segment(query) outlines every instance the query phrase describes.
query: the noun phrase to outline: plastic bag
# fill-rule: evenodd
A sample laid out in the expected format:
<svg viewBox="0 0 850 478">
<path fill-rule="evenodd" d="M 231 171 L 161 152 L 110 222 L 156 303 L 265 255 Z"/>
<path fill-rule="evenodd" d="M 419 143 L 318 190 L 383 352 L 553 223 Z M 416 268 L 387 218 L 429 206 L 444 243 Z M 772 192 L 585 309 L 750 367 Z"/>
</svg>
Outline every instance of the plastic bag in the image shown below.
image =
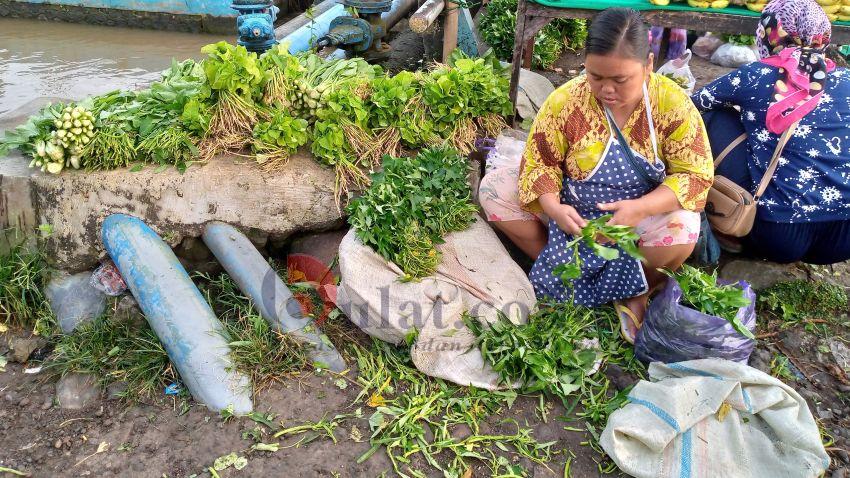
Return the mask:
<svg viewBox="0 0 850 478">
<path fill-rule="evenodd" d="M 687 92 L 688 96 L 692 93 L 696 83 L 696 79 L 692 73 L 689 64 L 691 57 L 691 50 L 685 50 L 684 54 L 678 58 L 669 61 L 663 64 L 657 71 L 657 73 L 672 79 Z"/>
<path fill-rule="evenodd" d="M 91 286 L 89 273 L 85 272 L 73 275 L 60 275 L 51 280 L 45 290 L 45 295 L 62 331 L 67 334 L 83 323 L 99 317 L 106 309 L 106 296 L 100 291 Z"/>
<path fill-rule="evenodd" d="M 487 155 L 485 169 L 485 174 L 489 173 L 497 169 L 504 168 L 519 167 L 523 153 L 525 149 L 526 141 L 508 135 L 502 134 L 495 140 L 495 144 L 490 149 Z"/>
<path fill-rule="evenodd" d="M 717 49 L 725 43 L 719 36 L 716 36 L 711 33 L 707 33 L 696 40 L 692 46 L 693 54 L 701 58 L 710 59 Z"/>
<path fill-rule="evenodd" d="M 730 68 L 736 68 L 758 61 L 759 57 L 757 52 L 754 48 L 749 46 L 735 45 L 730 43 L 726 43 L 718 48 L 711 57 L 711 62 L 717 65 Z"/>
<path fill-rule="evenodd" d="M 111 261 L 104 263 L 92 273 L 90 281 L 91 286 L 107 295 L 115 297 L 121 294 L 127 290 L 127 286 L 116 266 Z"/>
<path fill-rule="evenodd" d="M 641 361 L 669 363 L 706 358 L 720 358 L 746 364 L 755 346 L 755 341 L 744 336 L 735 330 L 726 319 L 705 314 L 681 304 L 682 291 L 677 282 L 669 278 L 664 290 L 652 300 L 635 342 L 635 354 Z M 748 329 L 754 331 L 756 323 L 756 315 L 755 310 L 756 296 L 751 286 L 744 281 L 739 281 L 745 295 L 750 301 L 750 305 L 739 309 L 737 316 Z"/>
</svg>

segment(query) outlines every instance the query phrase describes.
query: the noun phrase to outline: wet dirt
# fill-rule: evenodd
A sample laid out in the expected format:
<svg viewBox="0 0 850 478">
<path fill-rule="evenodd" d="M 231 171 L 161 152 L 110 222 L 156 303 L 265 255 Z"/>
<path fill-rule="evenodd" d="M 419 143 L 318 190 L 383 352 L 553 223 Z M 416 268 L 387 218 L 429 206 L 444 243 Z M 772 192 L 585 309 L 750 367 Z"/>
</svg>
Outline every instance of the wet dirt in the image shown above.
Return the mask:
<svg viewBox="0 0 850 478">
<path fill-rule="evenodd" d="M 222 478 L 240 476 L 349 477 L 393 475 L 391 463 L 382 449 L 359 465 L 357 459 L 370 449 L 368 419 L 375 409 L 363 406 L 363 419 L 349 419 L 335 431 L 336 443 L 324 436 L 299 446 L 299 440 L 313 435 L 307 434 L 284 439 L 278 452 L 250 452 L 253 441 L 242 438 L 242 433 L 259 425 L 245 417 L 226 421 L 202 405 L 176 398 L 164 398 L 157 403 L 128 404 L 118 399 L 104 399 L 81 411 L 61 410 L 55 403 L 55 384 L 43 374 L 24 374 L 22 364 L 10 363 L 0 375 L 0 466 L 30 473 L 32 477 L 122 476 L 171 477 L 210 476 L 207 470 L 218 457 L 234 452 L 249 459 L 247 467 L 240 471 L 231 469 L 217 472 Z M 342 390 L 334 383 L 336 376 L 307 373 L 260 393 L 255 400 L 255 410 L 275 414 L 274 420 L 285 428 L 353 412 L 358 408 L 352 405 L 361 388 L 352 384 Z M 564 430 L 568 423 L 557 419 L 566 410 L 550 400 L 546 423 L 539 417 L 537 396 L 520 396 L 512 407 L 492 416 L 482 424 L 481 433 L 515 433 L 516 425 L 506 419 L 534 428 L 533 437 L 540 442 L 557 441 L 556 450 L 570 450 L 577 456 L 571 460 L 572 477 L 599 476 L 596 461 L 600 456 L 580 443 L 587 439 L 583 434 Z M 562 476 L 567 453 L 561 454 L 544 466 L 494 450 L 530 472 L 529 476 L 542 477 Z M 410 467 L 426 471 L 429 476 L 443 476 L 415 455 Z M 489 476 L 489 470 L 481 463 L 473 465 L 473 476 Z M 265 443 L 276 442 L 266 428 Z M 102 442 L 108 443 L 108 450 L 95 453 Z M 347 377 L 356 381 L 356 373 L 348 372 Z M 470 433 L 458 427 L 455 433 Z"/>
</svg>

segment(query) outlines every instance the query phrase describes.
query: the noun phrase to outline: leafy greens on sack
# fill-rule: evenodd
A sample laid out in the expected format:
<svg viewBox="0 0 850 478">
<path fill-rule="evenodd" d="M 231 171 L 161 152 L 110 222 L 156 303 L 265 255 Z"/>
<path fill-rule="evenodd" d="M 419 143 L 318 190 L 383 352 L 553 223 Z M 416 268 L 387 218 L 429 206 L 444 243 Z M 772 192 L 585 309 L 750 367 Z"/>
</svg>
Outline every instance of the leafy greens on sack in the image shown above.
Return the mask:
<svg viewBox="0 0 850 478">
<path fill-rule="evenodd" d="M 678 282 L 683 294 L 682 298 L 683 304 L 703 313 L 723 318 L 728 321 L 733 328 L 747 338 L 754 339 L 754 335 L 741 321 L 738 317 L 739 310 L 750 305 L 751 301 L 745 297 L 744 292 L 737 284 L 731 284 L 721 285 L 717 283 L 717 271 L 709 274 L 686 264 L 677 272 L 661 271 Z"/>
<path fill-rule="evenodd" d="M 423 149 L 415 158 L 404 158 L 384 157 L 382 171 L 373 174 L 371 184 L 361 197 L 354 199 L 348 207 L 349 223 L 355 230 L 359 239 L 383 257 L 399 266 L 405 274 L 402 280 L 417 280 L 433 274 L 439 262 L 439 254 L 432 246 L 442 243 L 445 234 L 466 229 L 473 222 L 477 208 L 472 202 L 468 180 L 469 164 L 456 151 L 448 148 Z"/>
</svg>

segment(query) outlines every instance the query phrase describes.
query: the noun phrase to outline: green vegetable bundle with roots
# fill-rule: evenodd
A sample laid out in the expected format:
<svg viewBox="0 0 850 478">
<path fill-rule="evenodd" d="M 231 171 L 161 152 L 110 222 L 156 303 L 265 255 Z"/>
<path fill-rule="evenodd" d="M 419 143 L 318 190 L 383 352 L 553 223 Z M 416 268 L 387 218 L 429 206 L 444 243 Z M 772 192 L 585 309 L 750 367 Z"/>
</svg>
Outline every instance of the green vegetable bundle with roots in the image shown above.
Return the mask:
<svg viewBox="0 0 850 478">
<path fill-rule="evenodd" d="M 581 19 L 556 19 L 541 30 L 535 37 L 532 60 L 533 67 L 547 69 L 551 67 L 560 56 L 565 48 L 573 50 L 583 48 L 587 35 L 586 21 Z M 484 41 L 491 46 L 499 59 L 506 61 L 511 61 L 516 30 L 516 13 L 518 4 L 517 0 L 493 0 L 486 5 L 486 10 L 481 19 L 479 30 Z"/>
<path fill-rule="evenodd" d="M 418 280 L 433 274 L 441 259 L 434 246 L 443 242 L 443 237 L 450 232 L 465 230 L 474 220 L 477 208 L 472 202 L 468 179 L 469 166 L 467 161 L 454 150 L 441 147 L 422 151 L 414 158 L 384 157 L 382 170 L 372 175 L 371 185 L 348 206 L 349 223 L 356 231 L 358 238 L 384 258 L 396 264 L 405 274 L 401 280 Z"/>
<path fill-rule="evenodd" d="M 207 56 L 202 65 L 207 81 L 208 90 L 200 94 L 209 98 L 214 104 L 208 130 L 199 148 L 201 161 L 207 161 L 217 154 L 241 149 L 249 143 L 255 125 L 264 113 L 254 99 L 261 99 L 267 78 L 260 68 L 260 63 L 256 54 L 248 51 L 243 46 L 236 46 L 223 42 L 205 46 L 202 50 Z"/>
<path fill-rule="evenodd" d="M 285 165 L 291 155 L 300 147 L 306 144 L 308 139 L 308 124 L 306 120 L 292 117 L 287 111 L 276 111 L 270 120 L 257 123 L 253 130 L 253 138 L 252 150 L 258 163 L 265 171 L 274 171 Z"/>
</svg>

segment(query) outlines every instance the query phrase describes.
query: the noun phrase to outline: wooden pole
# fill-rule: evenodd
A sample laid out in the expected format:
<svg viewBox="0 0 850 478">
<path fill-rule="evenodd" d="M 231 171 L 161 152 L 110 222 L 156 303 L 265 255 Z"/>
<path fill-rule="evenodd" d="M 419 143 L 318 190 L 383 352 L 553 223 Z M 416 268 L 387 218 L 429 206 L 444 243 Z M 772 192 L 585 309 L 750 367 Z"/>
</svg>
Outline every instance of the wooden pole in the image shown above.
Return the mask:
<svg viewBox="0 0 850 478">
<path fill-rule="evenodd" d="M 445 0 L 427 0 L 411 17 L 409 21 L 409 25 L 412 31 L 416 33 L 423 33 L 429 28 L 444 9 L 445 5 Z"/>
<path fill-rule="evenodd" d="M 448 0 L 446 0 L 445 6 L 446 12 L 444 23 L 443 52 L 443 62 L 447 62 L 453 50 L 457 47 L 458 31 L 458 5 Z"/>
</svg>

